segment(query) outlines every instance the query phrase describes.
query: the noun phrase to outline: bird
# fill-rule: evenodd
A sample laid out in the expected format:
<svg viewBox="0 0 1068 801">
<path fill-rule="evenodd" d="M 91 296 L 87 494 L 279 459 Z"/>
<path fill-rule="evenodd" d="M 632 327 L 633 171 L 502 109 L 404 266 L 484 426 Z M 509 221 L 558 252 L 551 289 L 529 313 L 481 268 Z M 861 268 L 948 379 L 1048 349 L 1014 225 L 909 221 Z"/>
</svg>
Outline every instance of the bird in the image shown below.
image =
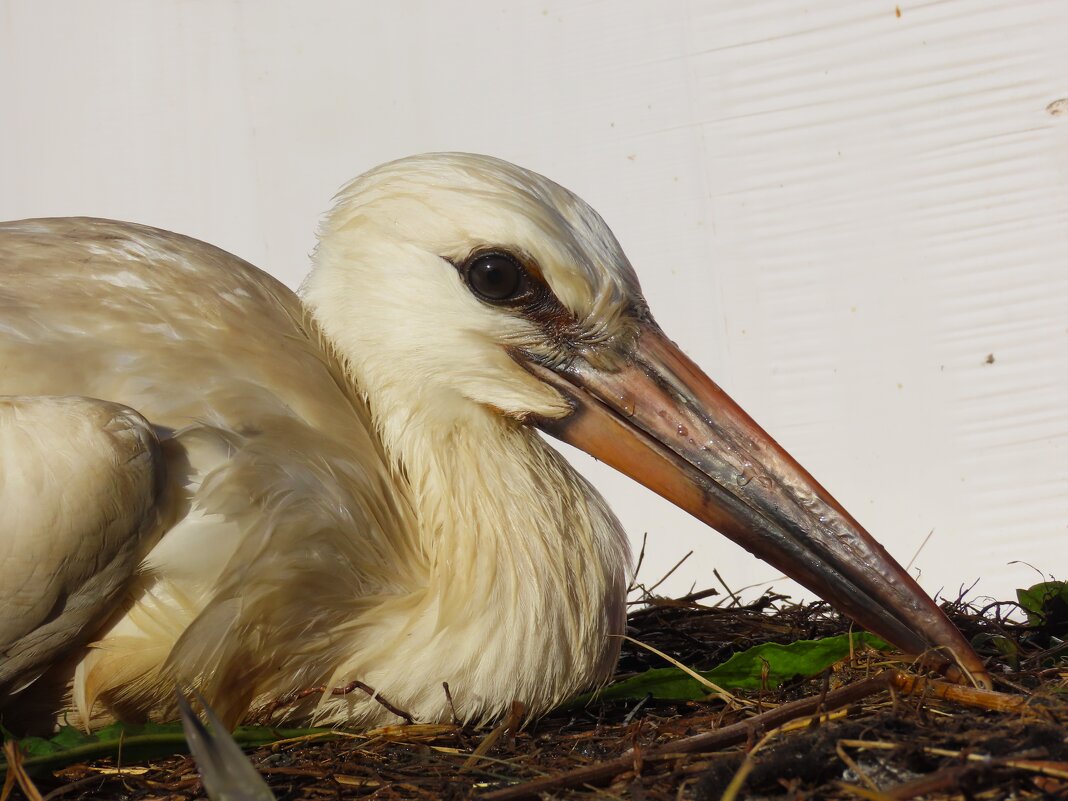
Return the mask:
<svg viewBox="0 0 1068 801">
<path fill-rule="evenodd" d="M 225 725 L 201 696 L 195 694 L 203 709 L 205 721 L 201 721 L 194 711 L 189 699 L 180 691 L 175 694 L 183 730 L 191 753 L 200 773 L 204 790 L 211 801 L 276 801 L 276 797 L 227 729 Z"/>
<path fill-rule="evenodd" d="M 265 710 L 327 724 L 367 728 L 399 720 L 486 722 L 520 702 L 535 716 L 610 678 L 620 647 L 631 561 L 626 534 L 604 499 L 542 436 L 566 441 L 637 480 L 805 585 L 857 622 L 908 653 L 926 655 L 959 680 L 990 686 L 982 659 L 914 580 L 835 499 L 666 336 L 642 295 L 636 272 L 604 220 L 578 196 L 543 176 L 492 156 L 432 152 L 373 167 L 341 189 L 321 223 L 309 273 L 297 294 L 249 263 L 207 243 L 143 225 L 90 218 L 32 219 L 0 225 L 0 715 L 26 725 L 176 719 L 175 686 L 197 690 L 229 726 Z"/>
</svg>

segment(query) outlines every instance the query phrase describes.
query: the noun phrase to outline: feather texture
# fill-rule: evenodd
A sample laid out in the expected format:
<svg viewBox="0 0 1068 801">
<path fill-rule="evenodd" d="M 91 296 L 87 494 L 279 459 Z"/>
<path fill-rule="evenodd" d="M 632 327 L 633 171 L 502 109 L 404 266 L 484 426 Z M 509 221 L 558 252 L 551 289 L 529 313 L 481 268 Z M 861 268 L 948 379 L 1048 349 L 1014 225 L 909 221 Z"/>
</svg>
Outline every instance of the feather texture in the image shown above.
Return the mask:
<svg viewBox="0 0 1068 801">
<path fill-rule="evenodd" d="M 547 181 L 491 159 L 451 155 L 386 166 L 348 187 L 325 225 L 304 301 L 255 267 L 204 243 L 143 226 L 92 219 L 38 220 L 0 224 L 1 394 L 101 397 L 142 414 L 160 435 L 159 462 L 166 477 L 143 560 L 74 669 L 57 663 L 53 680 L 70 680 L 69 704 L 87 724 L 119 717 L 174 717 L 174 685 L 199 689 L 227 724 L 309 687 L 336 687 L 360 679 L 421 721 L 452 717 L 441 683 L 447 681 L 462 719 L 483 721 L 520 699 L 536 714 L 610 675 L 622 633 L 629 553 L 621 527 L 595 491 L 520 419 L 529 414 L 561 415 L 570 411 L 558 394 L 508 359 L 503 346 L 554 347 L 529 321 L 482 305 L 463 287 L 452 260 L 496 240 L 536 253 L 549 279 L 590 341 L 621 335 L 626 309 L 641 301 L 632 271 L 604 223 L 578 199 Z M 326 694 L 283 707 L 291 716 L 371 726 L 396 718 L 366 693 Z"/>
</svg>

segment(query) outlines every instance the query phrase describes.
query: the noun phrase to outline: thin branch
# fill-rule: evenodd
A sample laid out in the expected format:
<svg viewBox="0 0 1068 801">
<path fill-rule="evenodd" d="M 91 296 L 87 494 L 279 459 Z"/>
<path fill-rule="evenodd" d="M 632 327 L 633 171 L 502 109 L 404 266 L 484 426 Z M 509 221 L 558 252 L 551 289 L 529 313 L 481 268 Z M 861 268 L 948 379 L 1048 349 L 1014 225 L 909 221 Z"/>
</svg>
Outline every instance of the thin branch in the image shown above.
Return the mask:
<svg viewBox="0 0 1068 801">
<path fill-rule="evenodd" d="M 513 701 L 508 715 L 505 720 L 491 731 L 479 744 L 461 767 L 459 773 L 469 772 L 484 756 L 493 746 L 504 733 L 517 731 L 526 710 L 524 705 L 518 701 Z"/>
<path fill-rule="evenodd" d="M 335 687 L 330 690 L 332 695 L 345 695 L 350 693 L 356 689 L 360 689 L 386 709 L 393 714 L 403 719 L 409 724 L 413 724 L 414 720 L 413 716 L 405 711 L 397 707 L 381 696 L 375 689 L 363 682 L 355 680 L 342 687 Z"/>
<path fill-rule="evenodd" d="M 1028 698 L 1008 694 L 990 690 L 986 690 L 954 684 L 950 682 L 919 677 L 895 671 L 891 681 L 894 687 L 906 695 L 921 694 L 924 699 L 936 698 L 976 708 L 1002 712 L 1014 712 L 1023 710 L 1029 706 Z"/>
<path fill-rule="evenodd" d="M 731 589 L 727 584 L 717 569 L 713 569 L 713 575 L 717 578 L 731 598 L 734 605 L 737 606 L 741 606 L 741 602 L 739 598 Z"/>
<path fill-rule="evenodd" d="M 920 544 L 905 567 L 906 572 L 910 571 L 913 565 L 932 537 L 934 533 L 934 528 L 932 528 Z"/>
<path fill-rule="evenodd" d="M 711 752 L 744 743 L 757 732 L 779 726 L 792 720 L 812 714 L 820 704 L 818 696 L 788 703 L 738 723 L 705 733 L 676 740 L 657 747 L 645 748 L 642 753 L 643 763 L 675 759 L 679 754 Z M 482 801 L 511 801 L 536 797 L 540 794 L 583 785 L 599 785 L 609 782 L 616 776 L 634 768 L 634 755 L 631 749 L 616 759 L 493 791 L 478 797 Z M 831 692 L 823 700 L 823 708 L 830 710 L 845 706 L 887 689 L 893 673 L 884 672 Z"/>
<path fill-rule="evenodd" d="M 29 801 L 42 801 L 42 796 L 25 770 L 23 763 L 23 755 L 16 740 L 8 740 L 3 743 L 3 749 L 9 775 L 13 775 L 15 780 Z M 10 780 L 5 780 L 5 795 L 10 792 Z"/>
<path fill-rule="evenodd" d="M 642 543 L 634 571 L 632 580 L 627 590 L 628 595 L 640 586 L 638 582 L 638 576 L 643 564 L 645 556 L 648 532 L 643 532 Z"/>
<path fill-rule="evenodd" d="M 651 587 L 645 590 L 646 595 L 651 595 L 653 591 L 666 581 L 680 566 L 692 556 L 693 552 L 692 550 L 684 555 L 664 576 Z"/>
</svg>

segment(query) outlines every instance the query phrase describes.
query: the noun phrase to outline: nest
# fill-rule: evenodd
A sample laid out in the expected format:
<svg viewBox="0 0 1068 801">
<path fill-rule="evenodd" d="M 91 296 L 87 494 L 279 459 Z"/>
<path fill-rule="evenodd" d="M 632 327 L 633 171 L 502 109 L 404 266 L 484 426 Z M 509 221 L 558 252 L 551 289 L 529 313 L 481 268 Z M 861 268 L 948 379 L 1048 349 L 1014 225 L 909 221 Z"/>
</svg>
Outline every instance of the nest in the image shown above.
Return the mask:
<svg viewBox="0 0 1068 801">
<path fill-rule="evenodd" d="M 789 681 L 778 686 L 697 701 L 594 701 L 526 722 L 518 705 L 508 719 L 489 731 L 434 725 L 395 726 L 365 735 L 314 736 L 275 743 L 249 753 L 279 799 L 417 799 L 624 798 L 637 800 L 718 799 L 1047 799 L 1068 797 L 1068 658 L 1062 641 L 1065 618 L 1020 623 L 1005 616 L 1016 604 L 975 605 L 958 600 L 943 607 L 990 665 L 997 686 L 994 692 L 956 686 L 918 673 L 886 653 L 862 648 L 817 676 Z M 760 643 L 818 639 L 848 632 L 849 624 L 823 603 L 798 603 L 770 594 L 746 606 L 707 590 L 674 601 L 646 596 L 630 615 L 630 637 L 619 662 L 619 679 L 666 664 L 647 645 L 694 669 L 709 668 Z M 194 799 L 204 797 L 194 762 L 187 756 L 173 756 L 133 766 L 118 756 L 31 777 L 45 799 Z"/>
</svg>

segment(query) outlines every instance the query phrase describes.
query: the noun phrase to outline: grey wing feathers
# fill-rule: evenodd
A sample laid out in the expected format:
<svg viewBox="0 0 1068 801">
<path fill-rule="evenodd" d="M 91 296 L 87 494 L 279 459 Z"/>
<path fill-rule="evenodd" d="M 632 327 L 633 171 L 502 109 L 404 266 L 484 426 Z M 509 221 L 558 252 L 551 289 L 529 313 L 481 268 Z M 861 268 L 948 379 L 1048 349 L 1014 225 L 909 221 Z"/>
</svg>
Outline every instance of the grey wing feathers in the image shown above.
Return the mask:
<svg viewBox="0 0 1068 801">
<path fill-rule="evenodd" d="M 212 801 L 274 801 L 275 797 L 268 786 L 208 704 L 199 693 L 194 693 L 203 708 L 207 726 L 197 717 L 184 693 L 178 691 L 177 701 L 187 742 L 200 771 L 205 791 Z"/>
</svg>

